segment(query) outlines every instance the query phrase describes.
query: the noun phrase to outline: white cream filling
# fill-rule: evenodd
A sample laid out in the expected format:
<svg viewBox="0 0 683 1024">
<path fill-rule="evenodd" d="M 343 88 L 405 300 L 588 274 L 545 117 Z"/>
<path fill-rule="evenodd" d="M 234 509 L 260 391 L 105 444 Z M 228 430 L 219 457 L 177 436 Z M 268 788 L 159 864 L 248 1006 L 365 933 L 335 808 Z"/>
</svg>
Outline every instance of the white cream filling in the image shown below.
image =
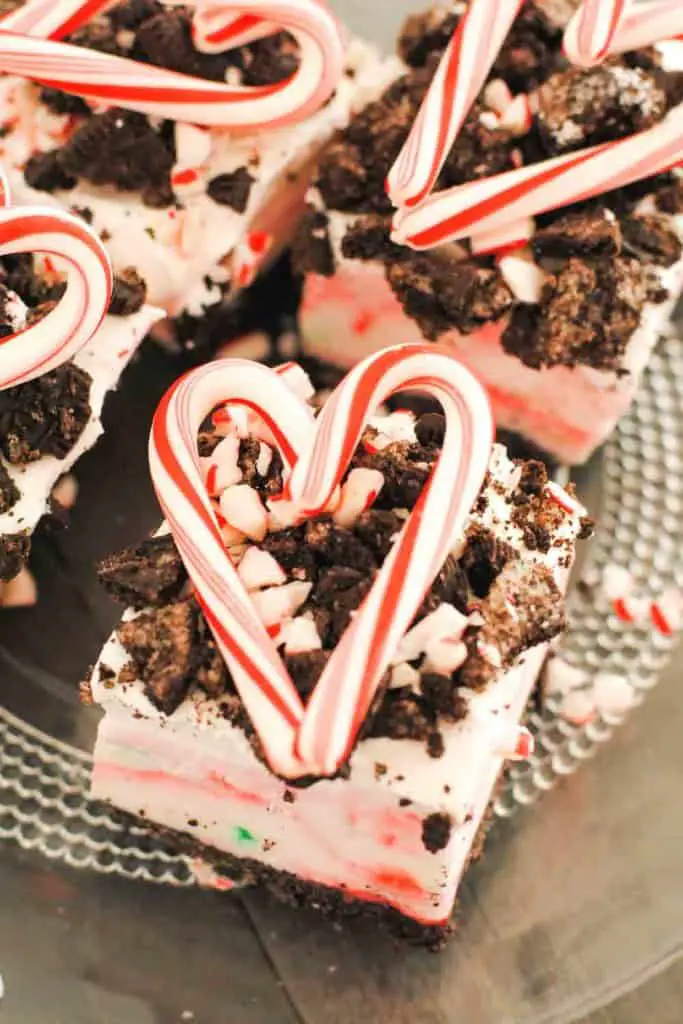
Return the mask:
<svg viewBox="0 0 683 1024">
<path fill-rule="evenodd" d="M 52 490 L 59 477 L 70 469 L 86 451 L 92 448 L 102 433 L 101 414 L 105 398 L 108 392 L 114 389 L 125 367 L 152 326 L 165 315 L 163 310 L 147 305 L 129 317 L 107 316 L 94 338 L 74 359 L 74 363 L 90 374 L 92 381 L 90 393 L 91 416 L 78 440 L 63 459 L 46 456 L 24 466 L 15 466 L 5 463 L 5 467 L 20 491 L 21 497 L 11 509 L 0 516 L 0 536 L 23 531 L 33 532 L 39 521 L 48 510 Z"/>
</svg>

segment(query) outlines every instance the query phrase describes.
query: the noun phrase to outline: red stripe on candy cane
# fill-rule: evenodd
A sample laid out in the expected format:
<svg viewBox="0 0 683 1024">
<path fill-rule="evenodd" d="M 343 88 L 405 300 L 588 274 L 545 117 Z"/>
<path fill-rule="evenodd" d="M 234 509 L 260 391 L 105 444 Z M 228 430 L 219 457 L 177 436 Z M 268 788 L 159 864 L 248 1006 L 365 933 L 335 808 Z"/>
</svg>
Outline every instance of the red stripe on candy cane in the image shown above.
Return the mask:
<svg viewBox="0 0 683 1024">
<path fill-rule="evenodd" d="M 568 59 L 579 66 L 588 67 L 599 63 L 610 56 L 648 46 L 654 43 L 677 37 L 683 32 L 683 4 L 678 0 L 656 0 L 646 3 L 629 3 L 625 0 L 585 0 L 569 23 L 564 35 L 564 48 Z"/>
<path fill-rule="evenodd" d="M 459 541 L 487 469 L 493 428 L 488 399 L 472 375 L 449 355 L 429 345 L 407 345 L 384 351 L 364 361 L 344 380 L 320 414 L 314 446 L 297 462 L 290 479 L 290 494 L 307 509 L 323 508 L 346 470 L 371 412 L 394 392 L 407 389 L 423 391 L 441 401 L 448 426 L 441 455 L 415 507 L 366 598 L 327 665 L 308 704 L 298 738 L 297 754 L 323 776 L 334 773 L 350 752 L 356 736 L 396 647 L 409 627 L 426 592 L 449 553 Z"/>
<path fill-rule="evenodd" d="M 344 45 L 340 25 L 323 0 L 243 0 L 237 5 L 214 2 L 199 10 L 194 26 L 196 45 L 207 52 L 224 49 L 242 39 L 247 24 L 261 35 L 267 32 L 256 28 L 256 20 L 292 33 L 299 46 L 300 59 L 298 69 L 285 81 L 269 86 L 251 87 L 214 83 L 130 60 L 43 38 L 61 35 L 66 26 L 82 24 L 105 4 L 80 4 L 66 1 L 60 15 L 38 0 L 23 15 L 4 19 L 0 27 L 0 70 L 90 99 L 113 103 L 151 115 L 203 125 L 222 126 L 251 131 L 297 123 L 314 113 L 330 97 L 343 71 Z M 226 39 L 221 41 L 221 29 L 225 29 Z M 23 24 L 22 34 L 16 29 Z"/>
<path fill-rule="evenodd" d="M 396 206 L 419 204 L 432 189 L 451 148 L 500 51 L 510 28 L 525 0 L 473 0 L 460 19 L 452 40 L 442 58 L 409 136 L 388 176 L 387 187 L 390 197 Z"/>
<path fill-rule="evenodd" d="M 0 388 L 5 388 L 29 381 L 54 369 L 70 359 L 93 337 L 107 312 L 112 290 L 112 271 L 106 252 L 99 238 L 78 218 L 51 208 L 21 207 L 0 209 L 0 255 L 39 252 L 66 261 L 66 289 L 56 306 L 43 318 L 12 335 L 0 339 Z"/>
<path fill-rule="evenodd" d="M 286 466 L 290 466 L 313 429 L 313 414 L 293 396 L 285 380 L 267 368 L 239 359 L 224 359 L 190 372 L 173 385 L 162 401 L 154 417 L 149 447 L 150 469 L 155 490 L 206 617 L 250 715 L 263 740 L 272 769 L 287 775 L 297 774 L 299 767 L 292 753 L 296 726 L 303 713 L 302 702 L 226 551 L 212 504 L 203 482 L 196 440 L 199 426 L 211 409 L 225 401 L 247 405 L 266 419 L 274 436 L 282 443 L 280 449 Z"/>
<path fill-rule="evenodd" d="M 417 209 L 399 211 L 394 220 L 393 240 L 421 250 L 479 233 L 494 230 L 519 219 L 571 204 L 671 169 L 683 161 L 683 104 L 671 111 L 665 120 L 651 129 L 623 140 L 604 144 L 448 190 L 430 197 Z"/>
</svg>

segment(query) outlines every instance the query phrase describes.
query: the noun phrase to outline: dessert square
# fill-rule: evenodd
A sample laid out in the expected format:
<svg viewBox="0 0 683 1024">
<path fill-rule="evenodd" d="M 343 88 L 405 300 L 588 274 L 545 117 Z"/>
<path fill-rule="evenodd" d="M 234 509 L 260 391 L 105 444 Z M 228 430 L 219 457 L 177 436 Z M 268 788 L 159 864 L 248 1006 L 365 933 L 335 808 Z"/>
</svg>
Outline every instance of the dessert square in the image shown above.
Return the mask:
<svg viewBox="0 0 683 1024">
<path fill-rule="evenodd" d="M 462 529 L 425 591 L 407 595 L 418 610 L 387 655 L 386 670 L 345 754 L 322 772 L 292 765 L 278 748 L 279 737 L 252 716 L 254 694 L 235 685 L 235 661 L 223 659 L 216 644 L 215 606 L 190 584 L 180 551 L 194 530 L 173 539 L 165 525 L 157 535 L 104 561 L 98 569 L 102 584 L 128 610 L 102 652 L 89 684 L 89 697 L 104 710 L 95 747 L 92 794 L 176 834 L 191 851 L 243 879 L 265 881 L 284 898 L 343 914 L 365 907 L 400 922 L 431 943 L 447 932 L 459 883 L 477 848 L 495 786 L 506 759 L 528 755 L 531 739 L 521 724 L 550 643 L 565 626 L 564 595 L 578 537 L 591 531 L 578 501 L 550 480 L 541 462 L 510 459 L 486 434 L 482 462 L 472 504 L 463 514 Z M 354 645 L 363 645 L 358 616 L 365 616 L 387 558 L 394 558 L 423 490 L 434 475 L 451 426 L 441 413 L 378 412 L 369 418 L 329 505 L 302 518 L 283 493 L 296 493 L 272 433 L 247 400 L 248 415 L 243 404 L 218 403 L 195 439 L 202 478 L 246 598 L 279 652 L 300 699 L 310 708 L 318 697 L 325 671 L 339 656 L 356 657 L 343 643 L 349 629 L 356 629 Z M 280 370 L 294 401 L 321 405 L 302 370 L 292 363 Z M 316 428 L 320 439 L 349 395 L 348 380 L 323 406 Z M 226 381 L 243 372 L 243 360 L 221 360 Z M 153 449 L 161 454 L 164 434 L 155 420 Z M 378 364 L 372 359 L 358 368 L 366 382 Z M 151 457 L 158 489 L 163 481 L 158 454 Z M 452 492 L 460 486 L 457 467 L 450 463 Z M 406 600 L 406 584 L 393 597 L 398 607 Z M 380 632 L 369 645 L 373 650 L 385 642 Z M 397 348 L 379 358 L 396 360 Z M 440 523 L 450 514 L 442 502 Z M 366 394 L 356 377 L 357 395 Z"/>
<path fill-rule="evenodd" d="M 305 280 L 301 321 L 302 353 L 344 370 L 368 353 L 389 344 L 427 339 L 447 345 L 486 385 L 498 425 L 521 434 L 561 461 L 581 464 L 608 435 L 632 400 L 652 348 L 666 329 L 682 284 L 683 180 L 676 169 L 507 226 L 416 250 L 398 240 L 404 222 L 420 217 L 420 206 L 395 220 L 385 183 L 423 104 L 438 63 L 468 8 L 464 3 L 451 12 L 439 7 L 409 18 L 397 42 L 401 65 L 387 89 L 336 135 L 320 157 L 306 217 L 295 240 L 293 261 Z M 524 4 L 438 175 L 437 190 L 451 189 L 647 131 L 681 116 L 683 46 L 675 43 L 615 55 L 599 67 L 570 66 L 562 48 L 564 26 L 574 7 L 540 2 Z M 591 170 L 577 166 L 574 181 L 590 185 Z"/>
</svg>

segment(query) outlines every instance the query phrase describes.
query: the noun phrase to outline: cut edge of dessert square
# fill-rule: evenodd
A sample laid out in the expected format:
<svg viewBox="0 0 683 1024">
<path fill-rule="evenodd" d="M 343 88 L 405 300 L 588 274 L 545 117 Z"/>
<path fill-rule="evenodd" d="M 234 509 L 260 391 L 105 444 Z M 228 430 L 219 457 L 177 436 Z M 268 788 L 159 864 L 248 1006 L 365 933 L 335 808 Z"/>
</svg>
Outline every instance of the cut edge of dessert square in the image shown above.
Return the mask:
<svg viewBox="0 0 683 1024">
<path fill-rule="evenodd" d="M 495 786 L 506 759 L 528 755 L 531 737 L 521 725 L 550 643 L 565 625 L 564 597 L 577 537 L 587 535 L 589 523 L 576 499 L 549 480 L 541 462 L 512 462 L 496 444 L 462 541 L 430 588 L 416 620 L 401 641 L 351 753 L 330 778 L 305 778 L 306 786 L 273 771 L 188 586 L 182 561 L 166 527 L 154 538 L 101 564 L 100 580 L 129 610 L 102 652 L 89 684 L 89 695 L 104 711 L 94 752 L 93 795 L 178 835 L 194 853 L 248 879 L 265 881 L 284 898 L 341 912 L 364 906 L 417 926 L 428 942 L 448 930 L 459 882 L 476 848 Z M 262 428 L 245 437 L 239 411 L 227 405 L 205 425 L 199 439 L 203 476 L 223 515 L 225 536 L 241 578 L 305 700 L 367 593 L 369 575 L 375 574 L 438 456 L 445 422 L 440 414 L 379 413 L 371 418 L 341 489 L 336 510 L 302 524 L 285 526 L 270 504 L 282 489 L 282 467 Z M 246 480 L 259 495 L 274 533 L 254 527 L 253 494 L 244 502 Z M 312 395 L 302 370 L 291 366 L 287 375 L 300 394 Z M 258 543 L 234 532 L 236 515 L 243 527 L 262 536 Z"/>
</svg>

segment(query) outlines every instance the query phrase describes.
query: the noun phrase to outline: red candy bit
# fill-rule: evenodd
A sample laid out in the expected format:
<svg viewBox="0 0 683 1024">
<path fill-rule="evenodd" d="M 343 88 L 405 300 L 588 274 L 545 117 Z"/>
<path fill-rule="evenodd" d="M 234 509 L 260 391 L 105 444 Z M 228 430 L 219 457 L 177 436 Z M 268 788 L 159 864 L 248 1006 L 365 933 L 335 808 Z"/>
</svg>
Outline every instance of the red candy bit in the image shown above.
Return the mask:
<svg viewBox="0 0 683 1024">
<path fill-rule="evenodd" d="M 651 605 L 650 611 L 652 624 L 663 636 L 670 637 L 674 635 L 674 630 L 670 622 L 659 605 L 656 602 Z"/>
<path fill-rule="evenodd" d="M 355 333 L 361 336 L 367 333 L 371 329 L 375 322 L 375 318 L 373 314 L 368 311 L 366 311 L 359 314 L 354 321 L 353 325 L 353 329 Z"/>
<path fill-rule="evenodd" d="M 273 639 L 278 637 L 282 630 L 282 625 L 279 623 L 276 623 L 265 628 L 269 636 Z"/>
<path fill-rule="evenodd" d="M 216 464 L 212 464 L 209 468 L 206 480 L 206 485 L 208 493 L 212 496 L 214 496 L 216 492 L 216 486 L 217 472 L 218 468 Z"/>
<path fill-rule="evenodd" d="M 494 254 L 497 263 L 507 256 L 513 253 L 528 248 L 528 239 L 519 238 L 497 248 L 492 248 L 488 250 L 481 250 L 481 255 L 490 254 Z"/>
<path fill-rule="evenodd" d="M 171 182 L 173 186 L 184 186 L 192 184 L 198 180 L 199 174 L 197 170 L 192 168 L 185 168 L 174 171 L 171 177 Z"/>
<path fill-rule="evenodd" d="M 613 600 L 612 604 L 614 612 L 619 620 L 623 622 L 630 623 L 634 623 L 634 618 L 625 598 L 618 598 Z"/>
<path fill-rule="evenodd" d="M 230 411 L 225 407 L 220 407 L 212 413 L 211 420 L 213 426 L 217 428 L 222 425 L 229 425 L 232 421 L 232 417 Z"/>
<path fill-rule="evenodd" d="M 380 453 L 381 449 L 376 447 L 370 440 L 366 439 L 362 441 L 362 446 L 367 453 L 373 455 Z"/>
<path fill-rule="evenodd" d="M 247 244 L 252 253 L 259 255 L 264 255 L 272 248 L 273 240 L 273 236 L 269 232 L 263 231 L 251 231 L 247 237 Z"/>
<path fill-rule="evenodd" d="M 235 280 L 238 287 L 245 288 L 249 286 L 255 278 L 256 270 L 252 264 L 244 263 L 238 268 Z"/>
<path fill-rule="evenodd" d="M 515 758 L 526 760 L 531 756 L 534 750 L 534 739 L 532 735 L 525 727 L 520 730 L 514 753 Z"/>
<path fill-rule="evenodd" d="M 379 490 L 372 490 L 368 495 L 364 506 L 364 510 L 368 510 L 372 505 L 378 496 Z"/>
<path fill-rule="evenodd" d="M 117 352 L 117 358 L 122 359 L 126 358 L 129 354 L 130 353 L 130 349 L 129 348 L 125 348 L 120 350 Z"/>
</svg>

